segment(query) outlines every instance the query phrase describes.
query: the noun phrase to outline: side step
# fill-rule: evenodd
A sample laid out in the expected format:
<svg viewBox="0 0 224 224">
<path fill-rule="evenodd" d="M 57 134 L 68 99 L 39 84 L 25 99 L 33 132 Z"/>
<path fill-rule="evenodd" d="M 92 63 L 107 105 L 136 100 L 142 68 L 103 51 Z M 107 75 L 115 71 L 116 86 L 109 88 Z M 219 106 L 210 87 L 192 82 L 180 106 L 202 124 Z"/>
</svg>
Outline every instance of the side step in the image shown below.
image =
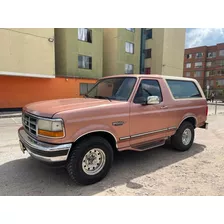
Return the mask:
<svg viewBox="0 0 224 224">
<path fill-rule="evenodd" d="M 159 147 L 163 145 L 164 145 L 167 139 L 162 139 L 162 140 L 151 142 L 146 143 L 139 145 L 132 146 L 133 148 L 139 151 L 143 151 L 158 147 Z"/>
</svg>

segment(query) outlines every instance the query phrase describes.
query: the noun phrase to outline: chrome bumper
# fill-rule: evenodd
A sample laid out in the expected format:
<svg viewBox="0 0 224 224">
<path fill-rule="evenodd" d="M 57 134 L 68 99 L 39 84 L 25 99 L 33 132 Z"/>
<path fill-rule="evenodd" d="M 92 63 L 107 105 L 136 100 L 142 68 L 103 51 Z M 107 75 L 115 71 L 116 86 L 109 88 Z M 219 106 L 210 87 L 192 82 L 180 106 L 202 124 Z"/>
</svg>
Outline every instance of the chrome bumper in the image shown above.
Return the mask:
<svg viewBox="0 0 224 224">
<path fill-rule="evenodd" d="M 18 130 L 18 134 L 20 142 L 20 146 L 22 151 L 26 151 L 33 157 L 39 160 L 46 162 L 62 162 L 67 160 L 68 155 L 71 148 L 72 144 L 65 144 L 57 145 L 41 142 L 34 139 L 28 135 L 25 131 L 23 127 L 22 127 Z"/>
</svg>

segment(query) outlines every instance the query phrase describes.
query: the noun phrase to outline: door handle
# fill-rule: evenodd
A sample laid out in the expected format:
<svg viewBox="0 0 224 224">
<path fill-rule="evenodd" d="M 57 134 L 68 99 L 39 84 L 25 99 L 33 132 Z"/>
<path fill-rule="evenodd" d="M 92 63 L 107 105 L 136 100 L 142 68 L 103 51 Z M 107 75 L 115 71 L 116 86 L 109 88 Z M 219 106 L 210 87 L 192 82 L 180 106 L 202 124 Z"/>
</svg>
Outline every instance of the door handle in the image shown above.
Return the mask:
<svg viewBox="0 0 224 224">
<path fill-rule="evenodd" d="M 161 109 L 168 109 L 168 106 L 161 106 Z"/>
</svg>

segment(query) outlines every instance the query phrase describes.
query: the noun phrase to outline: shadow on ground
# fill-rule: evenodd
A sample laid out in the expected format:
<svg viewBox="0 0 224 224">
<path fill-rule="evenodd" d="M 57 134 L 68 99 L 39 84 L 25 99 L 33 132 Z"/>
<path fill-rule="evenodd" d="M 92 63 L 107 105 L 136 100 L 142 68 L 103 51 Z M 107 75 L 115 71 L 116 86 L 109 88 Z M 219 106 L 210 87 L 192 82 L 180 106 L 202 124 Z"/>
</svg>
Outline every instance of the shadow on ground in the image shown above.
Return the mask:
<svg viewBox="0 0 224 224">
<path fill-rule="evenodd" d="M 113 168 L 106 178 L 100 182 L 89 186 L 79 186 L 73 183 L 69 178 L 65 169 L 61 168 L 51 168 L 30 158 L 11 161 L 0 166 L 0 195 L 60 195 L 64 196 L 69 195 L 93 195 L 112 187 L 125 184 L 127 188 L 138 189 L 143 186 L 132 181 L 132 180 L 144 175 L 149 175 L 159 169 L 173 164 L 177 162 L 188 158 L 200 153 L 204 150 L 205 146 L 200 144 L 194 144 L 190 150 L 186 152 L 177 152 L 172 150 L 168 147 L 162 147 L 143 152 L 139 152 L 127 151 L 116 154 Z"/>
</svg>

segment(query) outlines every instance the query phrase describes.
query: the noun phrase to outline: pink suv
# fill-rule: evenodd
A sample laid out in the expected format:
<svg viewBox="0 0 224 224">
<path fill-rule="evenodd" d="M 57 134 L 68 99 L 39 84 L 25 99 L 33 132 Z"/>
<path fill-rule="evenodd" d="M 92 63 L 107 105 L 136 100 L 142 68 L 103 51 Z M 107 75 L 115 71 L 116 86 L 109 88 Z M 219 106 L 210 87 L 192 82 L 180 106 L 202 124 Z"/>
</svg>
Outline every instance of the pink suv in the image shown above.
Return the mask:
<svg viewBox="0 0 224 224">
<path fill-rule="evenodd" d="M 208 109 L 206 99 L 200 86 L 196 80 L 184 78 L 155 75 L 118 75 L 100 79 L 97 83 L 85 96 L 85 98 L 52 100 L 34 103 L 27 105 L 23 108 L 23 112 L 22 121 L 23 125 L 18 131 L 21 149 L 23 152 L 27 151 L 31 156 L 39 160 L 50 163 L 62 163 L 66 166 L 68 173 L 73 180 L 80 184 L 92 184 L 99 181 L 106 176 L 112 166 L 114 151 L 120 151 L 129 150 L 142 151 L 161 146 L 169 139 L 172 145 L 176 150 L 183 151 L 190 149 L 192 143 L 193 145 L 195 128 L 208 128 L 206 122 Z"/>
</svg>

